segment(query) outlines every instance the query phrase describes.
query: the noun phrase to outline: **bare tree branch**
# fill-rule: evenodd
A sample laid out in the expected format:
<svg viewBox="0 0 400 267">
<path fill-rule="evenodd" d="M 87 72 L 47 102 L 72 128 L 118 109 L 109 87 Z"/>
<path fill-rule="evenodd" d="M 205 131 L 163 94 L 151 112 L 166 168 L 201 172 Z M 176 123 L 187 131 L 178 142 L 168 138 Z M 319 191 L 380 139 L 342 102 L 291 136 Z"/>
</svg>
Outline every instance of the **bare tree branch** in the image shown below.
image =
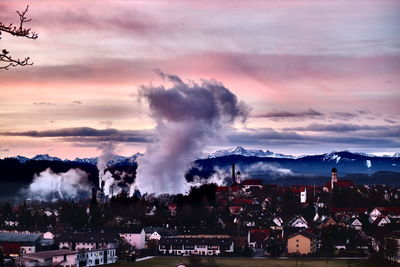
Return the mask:
<svg viewBox="0 0 400 267">
<path fill-rule="evenodd" d="M 19 17 L 19 25 L 15 26 L 11 23 L 7 25 L 7 24 L 0 22 L 0 40 L 2 32 L 5 32 L 18 37 L 24 37 L 30 39 L 37 39 L 39 35 L 35 32 L 31 31 L 31 28 L 25 28 L 23 24 L 32 21 L 26 17 L 26 13 L 28 12 L 29 6 L 28 4 L 26 8 L 23 12 L 16 11 Z M 2 62 L 6 65 L 0 65 L 0 69 L 9 69 L 11 67 L 33 65 L 33 63 L 29 62 L 29 57 L 22 60 L 20 59 L 15 59 L 10 56 L 8 51 L 4 48 L 0 53 L 0 62 Z"/>
<path fill-rule="evenodd" d="M 15 59 L 8 55 L 10 53 L 5 49 L 3 49 L 0 53 L 0 62 L 4 62 L 5 64 L 4 66 L 0 66 L 0 70 L 3 69 L 9 70 L 9 67 L 23 66 L 32 65 L 34 64 L 28 60 L 31 58 L 28 57 L 22 60 L 18 59 Z"/>
<path fill-rule="evenodd" d="M 16 11 L 16 12 L 19 16 L 19 26 L 15 26 L 11 23 L 8 25 L 4 24 L 0 21 L 0 35 L 2 31 L 3 32 L 6 32 L 14 36 L 25 37 L 29 39 L 37 39 L 39 35 L 35 32 L 31 32 L 31 28 L 24 28 L 24 23 L 30 22 L 31 20 L 26 17 L 26 13 L 28 12 L 29 6 L 28 4 L 26 8 L 23 12 Z"/>
</svg>

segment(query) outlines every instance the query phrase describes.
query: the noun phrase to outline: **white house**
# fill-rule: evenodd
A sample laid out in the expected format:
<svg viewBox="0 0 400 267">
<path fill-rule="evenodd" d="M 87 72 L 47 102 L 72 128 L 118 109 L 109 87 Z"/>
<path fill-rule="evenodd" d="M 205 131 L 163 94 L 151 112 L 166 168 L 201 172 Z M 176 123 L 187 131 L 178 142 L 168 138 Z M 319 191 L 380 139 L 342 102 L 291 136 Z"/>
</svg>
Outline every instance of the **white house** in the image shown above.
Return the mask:
<svg viewBox="0 0 400 267">
<path fill-rule="evenodd" d="M 275 225 L 280 227 L 281 226 L 283 225 L 283 221 L 280 217 L 276 217 L 272 220 Z"/>
<path fill-rule="evenodd" d="M 54 239 L 54 234 L 48 231 L 49 232 L 45 232 L 43 235 L 43 238 L 46 239 Z"/>
<path fill-rule="evenodd" d="M 308 224 L 306 220 L 301 216 L 299 216 L 295 217 L 290 223 L 290 226 L 294 227 L 303 228 L 308 228 Z"/>
<path fill-rule="evenodd" d="M 132 246 L 136 248 L 137 249 L 141 249 L 145 248 L 145 232 L 143 228 L 140 228 L 135 230 L 124 232 L 119 233 L 120 237 L 130 244 Z"/>
<path fill-rule="evenodd" d="M 102 249 L 96 250 L 82 251 L 78 252 L 77 257 L 77 266 L 94 266 L 108 264 L 115 263 L 117 260 L 116 251 L 115 247 L 111 249 Z"/>
<path fill-rule="evenodd" d="M 350 227 L 357 230 L 362 230 L 362 225 L 361 221 L 357 218 L 352 218 L 354 219 L 351 219 L 349 223 L 349 227 Z"/>
<path fill-rule="evenodd" d="M 227 253 L 230 253 L 234 251 L 234 244 L 232 239 L 222 238 L 161 238 L 159 245 L 159 250 L 161 254 L 168 255 L 189 255 L 216 256 Z"/>
<path fill-rule="evenodd" d="M 159 241 L 161 239 L 161 235 L 156 231 L 149 236 L 149 240 L 155 240 Z"/>
<path fill-rule="evenodd" d="M 381 211 L 377 208 L 375 208 L 370 212 L 369 217 L 369 222 L 371 223 L 377 219 L 378 217 L 382 215 Z"/>
<path fill-rule="evenodd" d="M 120 240 L 118 234 L 112 233 L 91 233 L 69 233 L 61 235 L 58 239 L 59 243 L 59 249 L 85 250 L 89 250 L 109 248 L 113 248 L 117 247 Z"/>
<path fill-rule="evenodd" d="M 381 227 L 387 225 L 385 224 L 389 224 L 391 222 L 388 216 L 381 216 L 379 217 L 372 223 L 376 224 L 376 225 Z"/>
</svg>

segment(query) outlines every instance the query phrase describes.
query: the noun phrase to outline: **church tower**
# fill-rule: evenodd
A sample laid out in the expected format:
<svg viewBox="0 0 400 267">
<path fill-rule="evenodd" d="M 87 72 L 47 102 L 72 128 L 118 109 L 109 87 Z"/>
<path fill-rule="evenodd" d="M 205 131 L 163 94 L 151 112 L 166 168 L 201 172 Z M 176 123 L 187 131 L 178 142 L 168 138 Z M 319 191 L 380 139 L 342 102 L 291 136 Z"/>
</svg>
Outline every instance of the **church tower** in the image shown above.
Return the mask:
<svg viewBox="0 0 400 267">
<path fill-rule="evenodd" d="M 235 179 L 236 178 L 235 182 L 237 183 L 235 184 L 241 184 L 241 175 L 240 171 L 237 171 L 236 175 Z"/>
<path fill-rule="evenodd" d="M 335 168 L 332 169 L 331 180 L 331 190 L 333 190 L 334 186 L 337 182 L 338 181 L 337 176 L 337 169 Z"/>
</svg>

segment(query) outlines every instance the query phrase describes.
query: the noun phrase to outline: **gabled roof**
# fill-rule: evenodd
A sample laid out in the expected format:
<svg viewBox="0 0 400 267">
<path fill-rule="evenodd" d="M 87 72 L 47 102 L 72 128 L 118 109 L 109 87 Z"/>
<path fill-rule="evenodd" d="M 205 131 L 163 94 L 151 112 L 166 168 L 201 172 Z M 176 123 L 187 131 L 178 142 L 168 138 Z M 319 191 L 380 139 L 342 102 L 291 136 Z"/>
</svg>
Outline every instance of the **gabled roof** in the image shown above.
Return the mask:
<svg viewBox="0 0 400 267">
<path fill-rule="evenodd" d="M 83 233 L 68 233 L 60 235 L 61 236 L 56 239 L 60 242 L 87 242 L 89 243 L 98 242 L 105 243 L 103 242 L 110 243 L 115 243 L 119 241 L 120 239 L 118 233 L 95 233 L 85 232 Z"/>
<path fill-rule="evenodd" d="M 357 221 L 361 224 L 359 225 L 362 225 L 362 222 L 357 218 L 353 218 L 349 220 L 349 224 L 352 225 Z"/>
<path fill-rule="evenodd" d="M 69 255 L 77 254 L 77 251 L 62 249 L 60 250 L 56 250 L 44 251 L 33 253 L 28 254 L 23 256 L 25 258 L 26 258 L 47 259 L 58 256 Z"/>
<path fill-rule="evenodd" d="M 0 242 L 17 242 L 24 243 L 24 242 L 28 243 L 32 243 L 36 242 L 40 239 L 41 235 L 42 234 L 32 234 L 14 233 L 0 233 Z"/>
</svg>

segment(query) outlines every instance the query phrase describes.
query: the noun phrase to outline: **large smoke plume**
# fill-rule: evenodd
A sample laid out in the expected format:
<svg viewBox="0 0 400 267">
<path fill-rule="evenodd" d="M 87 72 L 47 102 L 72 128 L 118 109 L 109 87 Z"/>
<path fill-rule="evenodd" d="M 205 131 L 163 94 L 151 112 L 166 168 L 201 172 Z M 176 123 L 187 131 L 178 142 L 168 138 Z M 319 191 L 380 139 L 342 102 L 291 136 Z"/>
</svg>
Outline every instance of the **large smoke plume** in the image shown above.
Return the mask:
<svg viewBox="0 0 400 267">
<path fill-rule="evenodd" d="M 193 160 L 200 154 L 202 149 L 209 144 L 212 139 L 220 137 L 221 129 L 232 124 L 237 117 L 244 121 L 249 113 L 249 107 L 242 102 L 238 101 L 237 97 L 221 83 L 214 80 L 204 80 L 200 83 L 191 82 L 185 83 L 177 75 L 170 75 L 159 72 L 160 76 L 171 84 L 171 88 L 148 86 L 141 86 L 140 91 L 142 97 L 148 102 L 152 117 L 156 123 L 157 141 L 148 146 L 146 154 L 138 160 L 138 167 L 135 185 L 131 187 L 131 195 L 135 186 L 143 193 L 154 193 L 158 194 L 165 193 L 186 193 L 188 184 L 185 179 L 185 173 Z"/>
<path fill-rule="evenodd" d="M 108 196 L 113 194 L 112 189 L 114 185 L 115 180 L 113 176 L 110 171 L 106 170 L 108 166 L 109 161 L 110 161 L 114 158 L 115 154 L 115 145 L 111 142 L 107 143 L 104 143 L 98 148 L 102 150 L 102 154 L 98 157 L 97 167 L 99 171 L 99 188 L 103 188 L 104 189 L 104 193 L 107 197 Z"/>
<path fill-rule="evenodd" d="M 79 169 L 71 169 L 64 173 L 55 173 L 49 168 L 44 171 L 39 174 L 40 175 L 35 174 L 33 181 L 27 189 L 27 195 L 31 198 L 37 200 L 43 201 L 61 199 L 70 199 L 89 196 L 91 186 L 89 185 L 87 173 Z"/>
</svg>

